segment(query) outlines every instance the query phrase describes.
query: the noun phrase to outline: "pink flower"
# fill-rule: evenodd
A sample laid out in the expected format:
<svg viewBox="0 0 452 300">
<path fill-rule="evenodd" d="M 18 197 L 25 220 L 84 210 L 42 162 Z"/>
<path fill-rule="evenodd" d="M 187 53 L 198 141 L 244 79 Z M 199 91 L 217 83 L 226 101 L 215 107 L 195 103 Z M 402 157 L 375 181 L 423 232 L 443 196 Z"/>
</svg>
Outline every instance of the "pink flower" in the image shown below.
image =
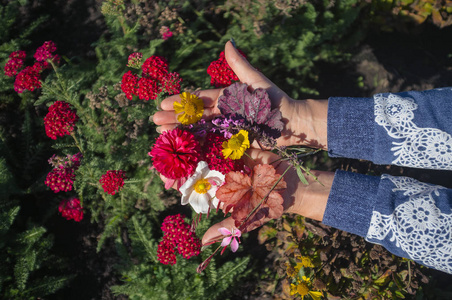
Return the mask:
<svg viewBox="0 0 452 300">
<path fill-rule="evenodd" d="M 9 57 L 10 58 L 14 58 L 25 59 L 26 57 L 26 52 L 21 50 L 17 51 L 15 51 L 10 54 Z"/>
<path fill-rule="evenodd" d="M 142 68 L 142 76 L 145 77 L 160 81 L 166 76 L 169 70 L 169 68 L 167 60 L 163 57 L 159 56 L 154 56 L 154 55 L 150 57 L 143 63 Z"/>
<path fill-rule="evenodd" d="M 70 199 L 64 200 L 60 202 L 59 207 L 59 211 L 62 215 L 62 216 L 68 220 L 74 219 L 76 222 L 80 222 L 83 218 L 83 208 L 81 207 L 80 200 L 76 198 L 72 198 Z"/>
<path fill-rule="evenodd" d="M 75 124 L 78 120 L 78 117 L 75 111 L 71 109 L 71 106 L 67 103 L 63 101 L 57 101 L 49 107 L 49 111 L 44 119 L 46 134 L 55 141 L 57 137 L 61 137 L 65 135 L 70 135 L 74 128 Z"/>
<path fill-rule="evenodd" d="M 211 77 L 211 85 L 217 87 L 226 87 L 232 84 L 232 81 L 238 81 L 239 79 L 235 73 L 232 70 L 226 60 L 225 56 L 224 51 L 222 51 L 218 60 L 212 62 L 208 67 L 207 72 Z M 238 50 L 242 56 L 246 57 L 244 53 L 240 50 Z"/>
<path fill-rule="evenodd" d="M 219 232 L 224 236 L 226 236 L 223 240 L 221 244 L 222 247 L 227 247 L 230 243 L 231 247 L 231 251 L 236 252 L 239 246 L 239 243 L 241 235 L 241 231 L 235 228 L 231 231 L 224 227 L 218 229 Z"/>
<path fill-rule="evenodd" d="M 52 41 L 47 41 L 43 43 L 43 45 L 39 47 L 36 51 L 34 55 L 34 57 L 38 62 L 41 61 L 45 61 L 48 59 L 53 59 L 56 57 L 52 54 L 55 50 L 56 52 L 56 46 L 54 42 Z M 56 58 L 59 60 L 59 59 L 57 56 Z"/>
<path fill-rule="evenodd" d="M 180 75 L 176 72 L 171 72 L 173 73 L 169 73 L 162 79 L 161 83 L 163 87 L 163 90 L 170 94 L 171 95 L 180 93 L 182 78 L 180 78 Z"/>
<path fill-rule="evenodd" d="M 126 97 L 130 100 L 132 100 L 133 96 L 133 95 L 137 93 L 137 89 L 138 79 L 137 75 L 134 75 L 130 70 L 123 75 L 121 83 L 121 87 L 122 91 L 126 94 Z"/>
<path fill-rule="evenodd" d="M 150 78 L 144 77 L 143 77 L 139 79 L 138 83 L 137 94 L 140 100 L 155 100 L 160 92 L 161 92 L 161 88 L 158 83 L 158 82 Z"/>
<path fill-rule="evenodd" d="M 170 30 L 169 27 L 165 26 L 162 26 L 160 29 L 160 34 L 162 35 L 162 39 L 165 40 L 166 40 L 173 36 L 173 34 Z"/>
<path fill-rule="evenodd" d="M 153 165 L 157 171 L 161 173 L 164 176 L 171 179 L 177 179 L 190 176 L 196 168 L 200 154 L 200 145 L 192 133 L 176 128 L 175 129 L 163 132 L 157 139 L 152 149 L 148 154 L 153 158 Z"/>
<path fill-rule="evenodd" d="M 108 170 L 106 174 L 102 175 L 100 180 L 99 181 L 101 184 L 105 192 L 111 195 L 115 195 L 115 193 L 121 189 L 124 185 L 124 179 L 126 179 L 126 175 L 125 177 L 126 172 L 121 170 Z"/>
<path fill-rule="evenodd" d="M 34 91 L 34 89 L 41 88 L 40 75 L 38 71 L 37 72 L 35 68 L 28 66 L 19 72 L 19 73 L 16 77 L 14 85 L 14 89 L 17 93 L 21 93 L 25 91 L 25 90 Z"/>
<path fill-rule="evenodd" d="M 143 54 L 139 52 L 135 52 L 131 54 L 130 54 L 128 58 L 128 65 L 126 66 L 133 68 L 139 69 L 141 64 L 141 59 L 142 61 Z"/>
</svg>

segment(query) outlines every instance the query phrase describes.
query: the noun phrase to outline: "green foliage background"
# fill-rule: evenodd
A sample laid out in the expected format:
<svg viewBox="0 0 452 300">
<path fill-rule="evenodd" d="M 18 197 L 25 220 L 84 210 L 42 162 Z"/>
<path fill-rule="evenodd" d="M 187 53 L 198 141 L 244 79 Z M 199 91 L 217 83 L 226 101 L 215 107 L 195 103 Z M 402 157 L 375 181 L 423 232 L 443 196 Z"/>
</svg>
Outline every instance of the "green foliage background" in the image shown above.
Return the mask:
<svg viewBox="0 0 452 300">
<path fill-rule="evenodd" d="M 72 277 L 67 256 L 55 250 L 51 225 L 56 215 L 59 201 L 74 195 L 81 199 L 85 210 L 84 224 L 89 227 L 97 224 L 103 229 L 97 240 L 96 251 L 100 253 L 106 247 L 114 247 L 117 257 L 112 277 L 121 278 L 111 285 L 111 294 L 132 299 L 233 299 L 239 294 L 238 290 L 249 282 L 272 279 L 273 295 L 283 277 L 273 273 L 261 275 L 262 268 L 253 261 L 255 254 L 244 249 L 236 255 L 227 255 L 213 259 L 209 268 L 202 274 L 196 274 L 196 266 L 213 252 L 209 248 L 199 257 L 184 261 L 179 255 L 177 265 L 172 267 L 159 264 L 156 258 L 157 245 L 162 235 L 160 225 L 165 216 L 180 212 L 190 214 L 188 210 L 179 206 L 177 193 L 164 190 L 157 174 L 150 170 L 151 162 L 147 154 L 157 134 L 150 118 L 156 111 L 155 103 L 125 100 L 118 85 L 127 69 L 127 56 L 133 52 L 142 52 L 144 57 L 160 54 L 168 59 L 171 71 L 181 73 L 184 89 L 210 88 L 206 70 L 211 61 L 217 59 L 226 41 L 233 38 L 248 60 L 295 99 L 314 97 L 321 92 L 314 87 L 323 80 L 319 66 L 350 62 L 354 48 L 384 19 L 389 20 L 383 30 L 396 30 L 401 23 L 405 29 L 415 24 L 408 19 L 395 15 L 388 19 L 388 12 L 399 11 L 409 12 L 411 6 L 402 1 L 315 0 L 311 1 L 228 0 L 224 1 L 166 1 L 104 0 L 96 8 L 102 22 L 98 26 L 96 40 L 78 52 L 58 40 L 68 41 L 56 26 L 52 31 L 55 37 L 49 35 L 46 24 L 58 16 L 50 14 L 33 14 L 35 1 L 0 1 L 0 66 L 4 66 L 10 53 L 17 50 L 26 50 L 29 63 L 34 50 L 46 40 L 54 40 L 62 57 L 61 63 L 57 70 L 45 73 L 42 90 L 17 94 L 12 87 L 15 80 L 0 74 L 0 260 L 0 297 L 7 299 L 34 299 L 51 295 L 57 298 L 68 291 Z M 84 154 L 81 167 L 77 170 L 74 191 L 54 194 L 43 183 L 51 168 L 46 161 L 53 155 L 75 154 L 80 151 Z M 56 100 L 66 101 L 75 108 L 80 119 L 73 135 L 52 141 L 45 135 L 43 120 L 49 106 Z M 128 179 L 123 190 L 114 196 L 107 195 L 99 185 L 99 179 L 106 170 L 126 170 Z M 437 25 L 448 21 L 449 1 L 446 8 L 437 9 L 444 21 L 440 23 L 434 8 L 423 8 L 424 21 L 431 19 Z M 323 293 L 337 296 L 344 295 L 351 284 L 346 271 L 342 282 Z M 308 163 L 311 167 L 331 168 L 332 164 L 325 154 L 320 154 Z M 197 230 L 199 235 L 223 216 L 215 216 L 201 222 Z M 311 233 L 307 233 L 305 243 L 315 249 L 323 242 Z M 165 41 L 158 32 L 162 26 L 168 26 L 175 36 Z M 391 293 L 403 296 L 409 292 L 390 286 Z M 380 295 L 388 296 L 389 286 L 377 289 Z M 381 269 L 369 275 L 378 282 Z M 246 291 L 255 294 L 258 284 Z M 333 282 L 325 273 L 323 280 Z M 61 53 L 62 48 L 73 54 Z M 314 249 L 311 255 L 318 257 Z M 275 238 L 277 233 L 269 231 Z"/>
</svg>

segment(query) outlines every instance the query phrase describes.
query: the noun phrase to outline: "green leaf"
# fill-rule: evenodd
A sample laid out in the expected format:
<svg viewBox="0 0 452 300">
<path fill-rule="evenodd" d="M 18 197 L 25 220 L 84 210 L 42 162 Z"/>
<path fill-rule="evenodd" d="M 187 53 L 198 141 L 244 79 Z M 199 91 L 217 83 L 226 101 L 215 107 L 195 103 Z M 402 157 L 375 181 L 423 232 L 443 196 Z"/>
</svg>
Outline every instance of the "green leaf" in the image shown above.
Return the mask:
<svg viewBox="0 0 452 300">
<path fill-rule="evenodd" d="M 307 185 L 309 184 L 302 171 L 300 166 L 296 166 L 295 169 L 296 167 L 297 174 L 301 182 Z"/>
</svg>

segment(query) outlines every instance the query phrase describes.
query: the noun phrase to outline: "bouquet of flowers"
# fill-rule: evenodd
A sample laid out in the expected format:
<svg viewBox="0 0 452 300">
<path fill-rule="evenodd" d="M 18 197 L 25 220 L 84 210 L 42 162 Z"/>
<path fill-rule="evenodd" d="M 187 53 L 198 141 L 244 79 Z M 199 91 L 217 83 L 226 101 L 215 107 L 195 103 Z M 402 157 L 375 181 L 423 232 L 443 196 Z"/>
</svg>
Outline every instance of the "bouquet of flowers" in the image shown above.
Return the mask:
<svg viewBox="0 0 452 300">
<path fill-rule="evenodd" d="M 235 223 L 232 228 L 219 228 L 219 235 L 223 237 L 209 244 L 222 241 L 220 245 L 209 258 L 198 267 L 199 272 L 205 269 L 213 255 L 223 247 L 222 254 L 229 244 L 234 253 L 238 248 L 241 234 L 259 226 L 270 219 L 278 219 L 283 213 L 283 198 L 281 194 L 287 186 L 283 176 L 292 167 L 296 169 L 301 182 L 308 183 L 303 173 L 313 176 L 302 164 L 300 157 L 314 153 L 319 150 L 308 148 L 277 147 L 277 140 L 281 135 L 284 125 L 279 109 L 271 107 L 271 101 L 266 91 L 259 88 L 251 92 L 247 84 L 236 82 L 231 84 L 225 88 L 217 103 L 221 115 L 209 120 L 203 119 L 204 104 L 198 93 L 181 92 L 179 102 L 174 102 L 174 110 L 181 125 L 173 129 L 163 132 L 157 139 L 149 154 L 152 158 L 154 167 L 165 179 L 166 189 L 173 187 L 180 191 L 182 205 L 190 204 L 196 214 L 192 227 L 196 225 L 196 221 L 204 214 L 208 216 L 214 210 L 222 209 L 225 215 L 230 213 Z M 251 145 L 275 152 L 280 158 L 269 164 L 257 163 L 245 152 Z M 287 159 L 289 167 L 279 175 L 274 164 Z M 212 80 L 212 86 L 219 82 Z"/>
</svg>

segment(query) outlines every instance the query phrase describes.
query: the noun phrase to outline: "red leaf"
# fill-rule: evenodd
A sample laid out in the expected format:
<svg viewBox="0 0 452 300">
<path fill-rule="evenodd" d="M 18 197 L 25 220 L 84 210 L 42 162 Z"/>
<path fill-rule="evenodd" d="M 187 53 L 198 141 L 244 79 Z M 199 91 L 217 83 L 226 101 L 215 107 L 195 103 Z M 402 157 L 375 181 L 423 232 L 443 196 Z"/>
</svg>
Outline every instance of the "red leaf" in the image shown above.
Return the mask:
<svg viewBox="0 0 452 300">
<path fill-rule="evenodd" d="M 281 175 L 277 174 L 273 166 L 265 164 L 266 165 L 256 165 L 253 170 L 251 177 L 239 172 L 231 172 L 226 175 L 225 184 L 217 190 L 216 196 L 224 205 L 224 212 L 227 213 L 233 208 L 232 217 L 235 221 L 235 226 L 244 228 L 248 231 L 256 227 L 261 225 L 270 219 L 275 219 L 280 217 L 283 212 L 283 199 L 280 193 L 286 188 L 286 184 L 283 178 L 279 181 Z M 249 217 L 250 213 L 256 208 L 255 212 Z"/>
</svg>

